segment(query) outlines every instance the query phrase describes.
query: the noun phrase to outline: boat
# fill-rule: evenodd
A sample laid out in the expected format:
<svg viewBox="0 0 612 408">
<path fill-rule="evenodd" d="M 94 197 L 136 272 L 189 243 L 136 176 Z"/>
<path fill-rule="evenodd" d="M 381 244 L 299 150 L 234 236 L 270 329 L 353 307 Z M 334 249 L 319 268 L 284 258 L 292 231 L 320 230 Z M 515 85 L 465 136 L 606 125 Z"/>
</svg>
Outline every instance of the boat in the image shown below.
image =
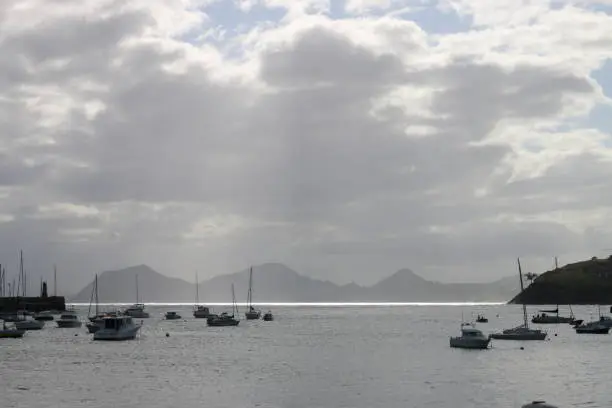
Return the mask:
<svg viewBox="0 0 612 408">
<path fill-rule="evenodd" d="M 523 324 L 513 328 L 504 330 L 501 332 L 493 333 L 489 336 L 493 339 L 502 340 L 545 340 L 547 336 L 546 332 L 539 329 L 533 329 L 529 327 L 526 306 L 523 302 L 522 306 L 523 312 Z M 517 259 L 521 291 L 522 293 L 524 289 L 520 259 Z"/>
<path fill-rule="evenodd" d="M 548 310 L 539 310 L 540 314 L 536 315 L 532 317 L 531 322 L 535 324 L 561 324 L 565 323 L 574 324 L 575 320 L 576 320 L 571 309 L 571 304 L 570 307 L 570 316 L 559 316 L 559 305 L 557 305 L 556 309 Z M 546 314 L 550 312 L 552 314 Z"/>
<path fill-rule="evenodd" d="M 41 321 L 53 321 L 54 319 L 53 313 L 50 311 L 41 311 L 43 312 L 36 313 L 34 316 L 34 320 Z"/>
<path fill-rule="evenodd" d="M 14 328 L 10 328 L 6 326 L 6 322 L 4 320 L 3 322 L 3 326 L 1 330 L 0 331 L 0 338 L 21 338 L 25 334 L 25 330 L 21 330 Z"/>
<path fill-rule="evenodd" d="M 581 334 L 608 334 L 610 330 L 610 327 L 603 325 L 596 321 L 592 322 L 582 325 L 574 326 L 576 333 Z"/>
<path fill-rule="evenodd" d="M 148 318 L 150 317 L 149 313 L 145 311 L 145 307 L 144 303 L 139 303 L 139 293 L 138 278 L 138 274 L 136 274 L 136 297 L 137 303 L 136 303 L 129 307 L 124 310 L 123 314 L 130 317 L 137 318 Z"/>
<path fill-rule="evenodd" d="M 245 313 L 245 318 L 248 320 L 256 320 L 260 319 L 261 315 L 261 311 L 254 308 L 252 302 L 252 285 L 253 269 L 251 266 L 249 274 L 249 285 L 247 297 L 247 310 Z"/>
<path fill-rule="evenodd" d="M 487 323 L 488 321 L 488 320 L 484 315 L 478 314 L 476 321 L 476 322 L 481 323 Z"/>
<path fill-rule="evenodd" d="M 57 324 L 59 328 L 79 328 L 83 325 L 77 314 L 73 310 L 68 310 L 61 314 L 59 319 L 57 320 Z"/>
<path fill-rule="evenodd" d="M 224 312 L 219 315 L 214 314 L 210 315 L 207 319 L 207 325 L 212 327 L 233 326 L 238 326 L 239 320 L 234 317 L 239 314 L 238 313 L 237 307 L 235 299 L 234 285 L 232 283 L 232 315 Z"/>
<path fill-rule="evenodd" d="M 24 315 L 24 319 L 16 322 L 14 322 L 15 328 L 19 330 L 41 330 L 43 329 L 45 325 L 45 321 L 40 321 L 32 319 L 25 318 L 25 316 Z"/>
<path fill-rule="evenodd" d="M 199 285 L 197 271 L 196 273 L 196 279 L 195 283 L 196 289 L 196 295 L 194 308 L 193 313 L 194 318 L 207 318 L 212 315 L 212 314 L 209 308 L 205 306 L 199 305 Z"/>
<path fill-rule="evenodd" d="M 165 319 L 168 320 L 175 320 L 182 319 L 182 317 L 180 315 L 173 311 L 169 311 L 165 313 Z"/>
<path fill-rule="evenodd" d="M 263 319 L 265 321 L 273 321 L 274 319 L 273 315 L 271 311 L 269 311 L 264 314 Z"/>
<path fill-rule="evenodd" d="M 116 316 L 114 317 L 103 317 L 103 322 L 93 336 L 93 340 L 117 341 L 130 340 L 134 339 L 141 327 L 140 325 L 134 323 L 132 317 L 128 316 Z"/>
<path fill-rule="evenodd" d="M 471 323 L 461 323 L 461 336 L 457 337 L 450 337 L 450 348 L 476 349 L 487 349 L 491 340 L 491 337 L 486 336 Z"/>
<path fill-rule="evenodd" d="M 574 327 L 575 329 L 582 328 L 583 331 L 585 327 L 595 327 L 595 326 L 603 328 L 604 327 L 609 328 L 607 329 L 612 329 L 612 319 L 608 316 L 603 316 L 601 313 L 601 307 L 602 306 L 598 305 L 598 313 L 599 319 L 583 324 L 576 324 Z"/>
<path fill-rule="evenodd" d="M 539 400 L 537 400 L 530 403 L 524 405 L 520 408 L 557 408 L 559 407 L 549 404 L 548 405 L 545 401 Z"/>
</svg>

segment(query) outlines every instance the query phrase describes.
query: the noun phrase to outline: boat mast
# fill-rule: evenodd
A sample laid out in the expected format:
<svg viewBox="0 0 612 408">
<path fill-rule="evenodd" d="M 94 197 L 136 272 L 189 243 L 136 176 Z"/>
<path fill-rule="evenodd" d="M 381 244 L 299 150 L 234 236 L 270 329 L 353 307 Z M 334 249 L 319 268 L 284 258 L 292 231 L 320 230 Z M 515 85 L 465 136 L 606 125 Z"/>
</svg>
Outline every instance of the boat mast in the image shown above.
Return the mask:
<svg viewBox="0 0 612 408">
<path fill-rule="evenodd" d="M 234 284 L 232 283 L 231 287 L 232 293 L 232 317 L 233 317 L 238 314 L 238 311 L 236 303 L 235 298 Z"/>
<path fill-rule="evenodd" d="M 139 300 L 139 296 L 138 279 L 138 275 L 137 273 L 135 277 L 136 287 L 136 304 L 138 304 Z"/>
<path fill-rule="evenodd" d="M 58 296 L 57 295 L 57 269 L 55 263 L 54 265 L 54 297 Z"/>
<path fill-rule="evenodd" d="M 518 266 L 520 283 L 521 291 L 522 294 L 524 290 L 524 288 L 522 276 L 522 271 L 520 262 L 520 258 L 517 258 L 517 262 Z M 524 325 L 526 329 L 528 326 L 528 321 L 526 307 L 523 297 L 521 297 L 522 299 L 523 314 L 524 320 Z"/>
<path fill-rule="evenodd" d="M 99 314 L 99 306 L 98 287 L 98 279 L 97 274 L 96 272 L 95 279 L 95 312 L 97 317 Z"/>
<path fill-rule="evenodd" d="M 252 267 L 250 267 L 249 278 L 249 284 L 247 300 L 247 307 L 249 311 L 251 310 L 252 302 Z"/>
<path fill-rule="evenodd" d="M 195 274 L 196 294 L 196 307 L 199 303 L 199 289 L 198 274 L 196 270 Z"/>
</svg>

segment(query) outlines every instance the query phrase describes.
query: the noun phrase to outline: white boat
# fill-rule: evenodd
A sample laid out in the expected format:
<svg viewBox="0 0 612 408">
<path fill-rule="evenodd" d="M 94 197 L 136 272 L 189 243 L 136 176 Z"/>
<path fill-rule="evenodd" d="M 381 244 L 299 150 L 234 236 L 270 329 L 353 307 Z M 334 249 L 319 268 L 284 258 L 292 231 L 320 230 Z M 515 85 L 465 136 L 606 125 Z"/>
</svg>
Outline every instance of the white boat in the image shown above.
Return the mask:
<svg viewBox="0 0 612 408">
<path fill-rule="evenodd" d="M 103 322 L 97 331 L 93 334 L 93 340 L 117 341 L 130 340 L 135 338 L 141 326 L 134 323 L 132 317 L 126 316 L 119 316 L 115 317 L 108 317 L 102 318 Z"/>
<path fill-rule="evenodd" d="M 45 322 L 32 319 L 27 319 L 26 317 L 26 319 L 18 321 L 14 323 L 16 329 L 21 330 L 41 330 L 45 327 Z"/>
<path fill-rule="evenodd" d="M 546 332 L 539 329 L 533 329 L 529 327 L 526 306 L 523 302 L 522 306 L 523 312 L 523 324 L 513 328 L 504 330 L 501 332 L 490 334 L 491 339 L 504 340 L 519 340 L 523 341 L 532 340 L 545 340 L 547 336 Z M 522 275 L 522 271 L 520 261 L 520 259 L 517 259 L 521 291 L 521 294 L 524 289 Z"/>
<path fill-rule="evenodd" d="M 57 320 L 57 324 L 59 328 L 79 328 L 83 325 L 77 314 L 73 311 L 66 311 L 61 314 L 59 319 Z"/>
<path fill-rule="evenodd" d="M 476 329 L 474 325 L 469 323 L 462 323 L 461 328 L 461 336 L 457 337 L 450 337 L 450 347 L 454 348 L 475 349 L 487 349 L 489 345 L 491 339 L 489 336 L 485 336 L 480 330 Z"/>
</svg>

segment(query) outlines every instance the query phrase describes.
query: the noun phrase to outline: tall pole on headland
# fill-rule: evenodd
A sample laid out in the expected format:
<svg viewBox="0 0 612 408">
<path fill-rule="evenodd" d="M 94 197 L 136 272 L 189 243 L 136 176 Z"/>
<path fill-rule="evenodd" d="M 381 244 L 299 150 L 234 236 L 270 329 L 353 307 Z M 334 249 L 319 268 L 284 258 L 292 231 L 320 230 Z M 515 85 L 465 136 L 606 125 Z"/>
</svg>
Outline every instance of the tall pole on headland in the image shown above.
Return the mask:
<svg viewBox="0 0 612 408">
<path fill-rule="evenodd" d="M 558 269 L 558 260 L 556 256 L 555 257 L 554 259 L 555 263 L 555 269 Z"/>
</svg>

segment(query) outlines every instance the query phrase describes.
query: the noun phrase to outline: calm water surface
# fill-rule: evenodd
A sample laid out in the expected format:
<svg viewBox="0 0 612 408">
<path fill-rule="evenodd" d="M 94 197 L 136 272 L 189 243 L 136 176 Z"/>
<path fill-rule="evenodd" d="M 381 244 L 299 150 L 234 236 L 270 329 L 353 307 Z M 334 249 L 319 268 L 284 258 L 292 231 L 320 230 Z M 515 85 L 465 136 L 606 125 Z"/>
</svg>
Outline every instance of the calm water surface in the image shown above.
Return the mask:
<svg viewBox="0 0 612 408">
<path fill-rule="evenodd" d="M 476 351 L 450 349 L 447 338 L 458 333 L 462 310 L 466 317 L 484 311 L 490 322 L 478 326 L 485 332 L 514 326 L 521 321 L 521 309 L 516 306 L 274 307 L 275 322 L 241 321 L 239 328 L 208 328 L 204 320 L 192 319 L 190 306 L 148 307 L 152 318 L 146 319 L 139 339 L 125 342 L 93 342 L 85 329 L 59 329 L 50 321 L 41 332 L 30 332 L 22 339 L 0 339 L 0 386 L 2 407 L 37 408 L 113 407 L 182 408 L 198 407 L 325 408 L 417 407 L 421 408 L 516 407 L 535 399 L 543 399 L 562 407 L 612 407 L 612 335 L 578 335 L 567 325 L 549 325 L 550 341 L 540 342 L 494 341 L 492 350 Z M 162 320 L 166 310 L 179 311 L 186 319 L 177 321 Z M 590 308 L 578 308 L 575 312 L 580 319 L 593 317 Z M 78 309 L 85 321 L 87 307 Z"/>
</svg>

